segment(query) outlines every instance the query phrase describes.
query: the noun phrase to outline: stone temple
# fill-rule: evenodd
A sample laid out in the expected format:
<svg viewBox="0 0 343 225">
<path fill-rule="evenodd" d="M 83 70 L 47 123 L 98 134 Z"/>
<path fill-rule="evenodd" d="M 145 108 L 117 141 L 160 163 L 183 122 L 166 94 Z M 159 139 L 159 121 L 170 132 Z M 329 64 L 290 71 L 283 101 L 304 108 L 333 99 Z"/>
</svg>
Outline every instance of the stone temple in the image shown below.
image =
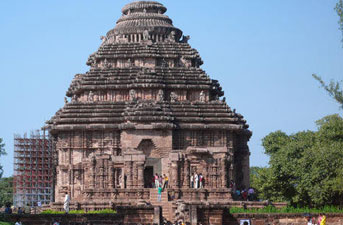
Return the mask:
<svg viewBox="0 0 343 225">
<path fill-rule="evenodd" d="M 203 63 L 198 52 L 188 44 L 189 36 L 184 36 L 181 30 L 173 26 L 171 19 L 165 15 L 167 8 L 158 2 L 146 1 L 129 3 L 122 10 L 122 14 L 115 27 L 102 37 L 102 43 L 98 50 L 89 56 L 87 63 L 91 68 L 84 74 L 76 74 L 66 94 L 65 105 L 46 124 L 54 138 L 57 157 L 55 188 L 55 207 L 62 206 L 66 192 L 70 195 L 71 205 L 84 210 L 110 208 L 118 205 L 129 206 L 146 204 L 156 205 L 161 204 L 165 217 L 172 217 L 169 213 L 178 201 L 187 205 L 202 204 L 228 204 L 232 201 L 230 183 L 234 181 L 236 188 L 247 188 L 249 184 L 249 149 L 247 143 L 252 134 L 242 116 L 230 108 L 225 101 L 224 94 L 217 80 L 212 80 L 200 67 Z M 150 187 L 155 173 L 169 176 L 169 187 L 163 191 L 161 202 L 157 202 L 157 190 Z M 203 188 L 191 188 L 191 177 L 193 173 L 202 174 L 204 179 Z"/>
</svg>

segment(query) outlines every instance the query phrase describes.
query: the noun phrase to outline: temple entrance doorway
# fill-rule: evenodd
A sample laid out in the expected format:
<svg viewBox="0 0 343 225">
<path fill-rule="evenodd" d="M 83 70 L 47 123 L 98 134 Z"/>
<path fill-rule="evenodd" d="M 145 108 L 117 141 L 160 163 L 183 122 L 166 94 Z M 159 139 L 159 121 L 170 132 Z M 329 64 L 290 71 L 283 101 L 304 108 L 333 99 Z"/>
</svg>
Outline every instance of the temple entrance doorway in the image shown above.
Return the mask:
<svg viewBox="0 0 343 225">
<path fill-rule="evenodd" d="M 161 165 L 161 159 L 157 158 L 147 158 L 145 163 L 144 176 L 144 187 L 148 188 L 152 188 L 154 187 L 153 182 L 153 178 L 157 172 L 158 175 L 161 175 L 162 168 Z"/>
<path fill-rule="evenodd" d="M 155 174 L 162 175 L 161 173 L 162 171 L 160 151 L 159 150 L 155 145 L 152 139 L 142 139 L 137 148 L 137 150 L 141 151 L 146 157 L 144 172 L 144 187 L 147 188 L 151 188 L 154 186 L 153 183 L 153 178 Z"/>
<path fill-rule="evenodd" d="M 147 166 L 146 168 L 145 166 L 144 173 L 144 188 L 153 188 L 153 179 L 154 175 L 153 170 L 153 166 Z"/>
</svg>

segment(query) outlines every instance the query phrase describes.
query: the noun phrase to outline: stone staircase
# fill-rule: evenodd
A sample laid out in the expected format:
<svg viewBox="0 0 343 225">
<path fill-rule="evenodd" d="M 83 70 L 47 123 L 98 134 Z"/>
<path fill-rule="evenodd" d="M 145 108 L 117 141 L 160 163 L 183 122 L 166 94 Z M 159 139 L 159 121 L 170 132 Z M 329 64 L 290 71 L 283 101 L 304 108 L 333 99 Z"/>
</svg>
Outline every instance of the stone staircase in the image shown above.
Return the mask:
<svg viewBox="0 0 343 225">
<path fill-rule="evenodd" d="M 166 190 L 163 191 L 161 195 L 161 200 L 159 203 L 158 198 L 158 190 L 155 188 L 151 188 L 150 191 L 150 203 L 154 206 L 161 206 L 162 210 L 162 216 L 168 221 L 174 222 L 173 221 L 174 214 L 172 208 L 172 203 L 168 201 L 168 195 Z"/>
</svg>

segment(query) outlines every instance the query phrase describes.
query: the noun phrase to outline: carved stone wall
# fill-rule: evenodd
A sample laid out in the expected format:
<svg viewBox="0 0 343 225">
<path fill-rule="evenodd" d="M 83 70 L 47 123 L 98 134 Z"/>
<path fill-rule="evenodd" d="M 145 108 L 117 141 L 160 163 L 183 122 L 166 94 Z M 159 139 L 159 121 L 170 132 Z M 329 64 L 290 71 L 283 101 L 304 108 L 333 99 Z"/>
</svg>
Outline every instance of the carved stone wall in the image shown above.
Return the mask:
<svg viewBox="0 0 343 225">
<path fill-rule="evenodd" d="M 56 139 L 56 148 L 57 156 L 55 198 L 56 202 L 62 203 L 67 192 L 75 204 L 88 205 L 110 204 L 123 205 L 148 204 L 154 202 L 150 199 L 149 182 L 154 173 L 168 176 L 170 192 L 170 204 L 178 199 L 185 200 L 187 204 L 198 201 L 209 201 L 213 202 L 231 199 L 230 179 L 240 188 L 249 186 L 249 150 L 247 143 L 251 135 L 245 119 L 225 102 L 224 93 L 217 80 L 212 80 L 200 66 L 203 62 L 197 50 L 193 49 L 188 42 L 190 36 L 184 36 L 181 30 L 173 26 L 172 21 L 165 15 L 166 9 L 162 4 L 155 2 L 144 1 L 131 3 L 123 8 L 121 17 L 114 28 L 101 38 L 102 42 L 98 50 L 90 55 L 87 63 L 90 67 L 89 71 L 83 74 L 76 74 L 67 92 L 64 106 L 47 123 L 47 127 Z M 202 175 L 204 179 L 201 187 L 191 187 L 191 176 Z"/>
</svg>

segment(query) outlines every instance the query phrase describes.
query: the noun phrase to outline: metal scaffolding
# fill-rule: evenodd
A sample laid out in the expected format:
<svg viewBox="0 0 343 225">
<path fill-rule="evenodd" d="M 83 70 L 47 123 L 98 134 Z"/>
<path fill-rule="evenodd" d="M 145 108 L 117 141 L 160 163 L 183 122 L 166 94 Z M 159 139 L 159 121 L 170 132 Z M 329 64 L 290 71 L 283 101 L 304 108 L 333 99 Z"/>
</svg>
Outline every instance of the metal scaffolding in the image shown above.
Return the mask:
<svg viewBox="0 0 343 225">
<path fill-rule="evenodd" d="M 13 179 L 14 197 L 13 202 L 15 207 L 32 206 L 36 206 L 40 204 L 49 204 L 53 199 L 53 149 L 52 140 L 44 129 L 41 133 L 38 129 L 36 132 L 31 132 L 29 139 L 25 133 L 23 137 L 19 135 L 14 135 L 14 175 Z"/>
</svg>

